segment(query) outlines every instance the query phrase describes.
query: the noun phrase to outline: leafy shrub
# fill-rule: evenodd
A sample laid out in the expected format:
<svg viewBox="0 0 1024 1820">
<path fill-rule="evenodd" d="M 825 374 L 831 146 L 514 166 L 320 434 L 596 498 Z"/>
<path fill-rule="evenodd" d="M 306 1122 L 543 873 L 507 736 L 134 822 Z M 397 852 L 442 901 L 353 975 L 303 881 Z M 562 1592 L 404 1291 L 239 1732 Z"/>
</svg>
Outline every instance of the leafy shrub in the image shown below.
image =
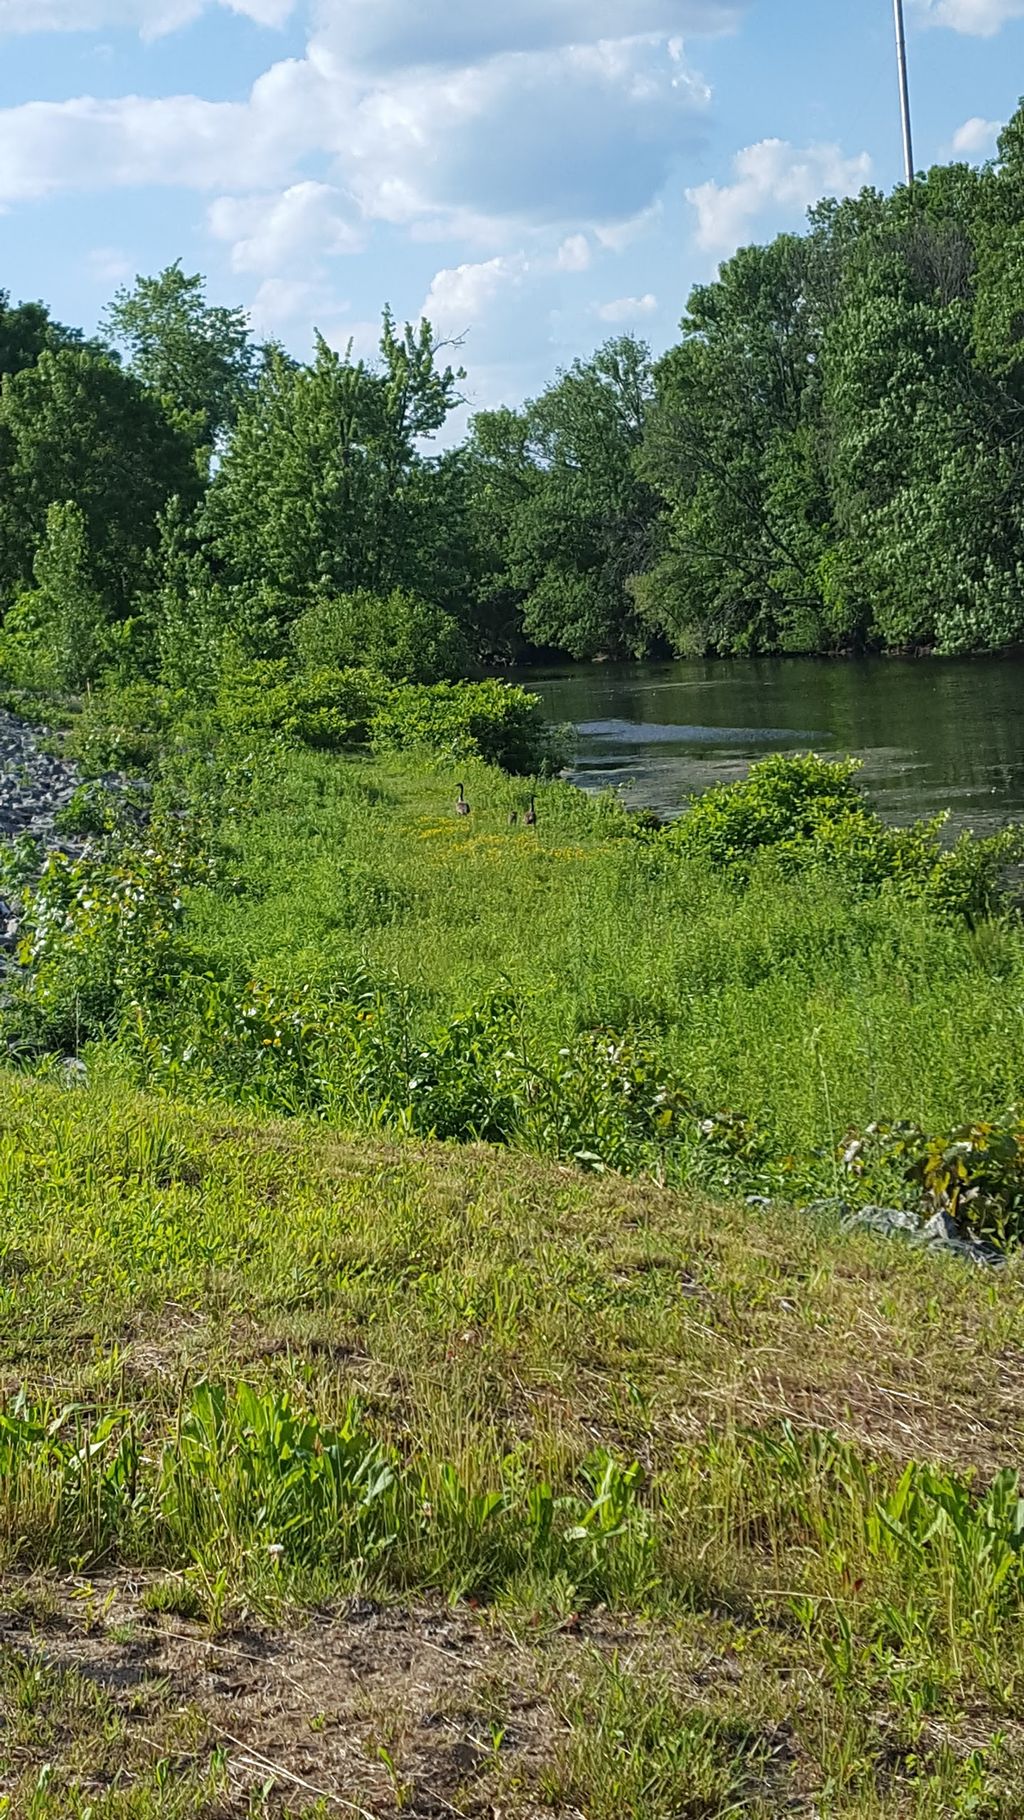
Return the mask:
<svg viewBox="0 0 1024 1820">
<path fill-rule="evenodd" d="M 542 720 L 539 699 L 522 688 L 493 679 L 480 682 L 394 688 L 379 709 L 372 724 L 372 743 L 379 749 L 423 748 L 453 760 L 478 757 L 514 775 L 554 775 L 564 764 L 564 738 Z"/>
<path fill-rule="evenodd" d="M 864 1134 L 852 1136 L 843 1150 L 843 1167 L 862 1193 L 876 1199 L 896 1196 L 917 1206 L 925 1218 L 942 1211 L 969 1230 L 1003 1239 L 1024 1237 L 1024 1119 L 1013 1110 L 1003 1122 L 971 1122 L 944 1134 L 928 1134 L 913 1124 L 872 1124 Z"/>
<path fill-rule="evenodd" d="M 179 965 L 178 939 L 183 909 L 181 890 L 188 881 L 207 872 L 208 861 L 190 849 L 186 833 L 176 828 L 164 837 L 152 831 L 145 841 L 120 838 L 114 850 L 89 849 L 76 860 L 56 850 L 49 855 L 36 888 L 27 894 L 18 958 L 24 970 L 7 1023 L 21 1026 L 19 1034 L 42 1047 L 76 1051 L 81 1042 L 115 1026 L 126 1002 L 153 992 Z"/>
<path fill-rule="evenodd" d="M 117 770 L 149 770 L 155 765 L 163 749 L 174 719 L 174 699 L 167 690 L 153 683 L 137 681 L 119 689 L 105 689 L 88 693 L 68 736 L 68 751 L 84 772 L 93 777 Z"/>
<path fill-rule="evenodd" d="M 110 648 L 110 630 L 102 599 L 95 586 L 85 518 L 78 504 L 70 502 L 51 504 L 47 514 L 46 532 L 35 556 L 36 590 L 21 596 L 5 620 L 0 645 L 0 666 L 11 680 L 30 687 L 76 689 L 96 677 Z"/>
<path fill-rule="evenodd" d="M 772 756 L 753 766 L 746 781 L 714 788 L 694 803 L 688 814 L 662 837 L 680 851 L 746 881 L 763 854 L 790 873 L 820 866 L 858 892 L 890 890 L 908 898 L 924 900 L 943 915 L 976 918 L 992 914 L 1002 903 L 1001 879 L 1004 868 L 1022 853 L 1021 831 L 1014 828 L 983 840 L 966 833 L 950 848 L 943 848 L 941 837 L 946 815 L 903 828 L 890 827 L 869 805 L 857 781 L 860 760 L 828 761 L 810 753 L 799 757 Z"/>
<path fill-rule="evenodd" d="M 79 787 L 65 806 L 57 812 L 54 820 L 57 831 L 67 836 L 84 838 L 109 836 L 127 825 L 126 806 L 121 796 L 98 779 L 91 779 Z"/>
<path fill-rule="evenodd" d="M 299 617 L 292 630 L 292 641 L 302 663 L 309 669 L 363 665 L 393 680 L 427 684 L 464 675 L 469 665 L 469 654 L 462 628 L 449 613 L 397 588 L 386 597 L 364 590 L 320 601 Z"/>
<path fill-rule="evenodd" d="M 284 660 L 259 662 L 224 672 L 216 702 L 216 714 L 219 725 L 230 734 L 281 736 L 288 741 L 329 749 L 358 746 L 367 742 L 370 723 L 381 693 L 381 683 L 367 670 L 323 669 L 292 677 Z"/>
</svg>

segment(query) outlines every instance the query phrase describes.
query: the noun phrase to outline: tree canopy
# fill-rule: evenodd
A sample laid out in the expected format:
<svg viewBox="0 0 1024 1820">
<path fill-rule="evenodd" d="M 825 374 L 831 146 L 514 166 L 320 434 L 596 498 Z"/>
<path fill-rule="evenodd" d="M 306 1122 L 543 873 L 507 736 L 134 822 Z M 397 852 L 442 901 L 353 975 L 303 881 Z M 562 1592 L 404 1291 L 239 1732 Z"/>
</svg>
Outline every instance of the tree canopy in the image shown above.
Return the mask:
<svg viewBox="0 0 1024 1820">
<path fill-rule="evenodd" d="M 812 209 L 805 231 L 741 249 L 688 298 L 677 343 L 656 360 L 642 340 L 620 335 L 558 373 L 535 398 L 476 413 L 460 441 L 452 430 L 464 379 L 427 323 L 401 326 L 386 308 L 373 359 L 318 341 L 306 363 L 256 343 L 243 309 L 209 301 L 205 281 L 176 263 L 116 294 L 102 326 L 117 352 L 0 291 L 0 601 L 7 664 L 20 638 L 28 665 L 48 640 L 77 682 L 127 650 L 110 629 L 132 625 L 132 662 L 181 686 L 198 687 L 232 649 L 290 662 L 370 660 L 385 673 L 413 677 L 544 652 L 589 659 L 649 654 L 997 649 L 1024 640 L 1024 106 L 988 166 L 940 165 L 887 195 L 875 189 Z"/>
</svg>

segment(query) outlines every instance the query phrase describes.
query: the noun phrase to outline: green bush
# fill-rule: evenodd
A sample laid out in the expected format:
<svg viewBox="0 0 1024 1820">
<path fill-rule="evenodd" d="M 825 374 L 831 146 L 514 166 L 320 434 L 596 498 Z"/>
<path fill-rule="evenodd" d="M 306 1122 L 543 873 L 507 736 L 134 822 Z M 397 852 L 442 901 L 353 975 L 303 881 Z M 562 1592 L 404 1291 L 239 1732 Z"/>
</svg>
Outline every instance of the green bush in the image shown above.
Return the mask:
<svg viewBox="0 0 1024 1820">
<path fill-rule="evenodd" d="M 21 1043 L 43 1049 L 77 1052 L 82 1042 L 114 1030 L 127 1005 L 161 992 L 168 978 L 179 974 L 183 959 L 179 943 L 185 883 L 208 873 L 210 863 L 189 847 L 187 834 L 175 828 L 164 837 L 152 830 L 133 842 L 123 837 L 74 859 L 59 851 L 51 852 L 37 885 L 27 896 L 18 956 L 21 969 L 5 1019 L 7 1033 Z"/>
<path fill-rule="evenodd" d="M 374 747 L 384 750 L 423 748 L 453 760 L 477 757 L 514 775 L 554 775 L 565 762 L 565 738 L 543 721 L 539 699 L 522 688 L 493 679 L 475 683 L 441 683 L 431 686 L 408 686 L 394 689 L 380 707 L 371 726 Z"/>
<path fill-rule="evenodd" d="M 937 1212 L 945 1213 L 967 1229 L 1004 1240 L 1024 1237 L 1024 1118 L 1014 1109 L 1001 1121 L 976 1121 L 944 1133 L 930 1134 L 911 1124 L 873 1124 L 862 1134 L 855 1134 L 844 1147 L 842 1162 L 847 1176 L 857 1183 L 859 1199 L 909 1201 L 926 1218 Z"/>
<path fill-rule="evenodd" d="M 364 590 L 323 600 L 303 613 L 292 628 L 292 643 L 302 663 L 309 669 L 364 665 L 397 682 L 429 683 L 460 678 L 469 667 L 469 650 L 460 624 L 446 611 L 397 588 L 387 597 Z"/>
<path fill-rule="evenodd" d="M 95 678 L 110 654 L 112 629 L 108 624 L 103 599 L 95 587 L 87 529 L 81 509 L 71 501 L 51 504 L 47 516 L 46 532 L 34 559 L 36 590 L 22 595 L 6 617 L 0 642 L 0 666 L 6 676 L 19 685 L 62 690 L 79 688 Z"/>
<path fill-rule="evenodd" d="M 292 677 L 285 661 L 261 661 L 224 672 L 214 708 L 218 725 L 229 734 L 280 736 L 289 742 L 330 749 L 358 746 L 367 743 L 372 718 L 382 693 L 382 683 L 367 670 L 323 669 Z"/>
<path fill-rule="evenodd" d="M 977 918 L 993 914 L 1002 905 L 1002 872 L 1021 852 L 1021 831 L 1014 828 L 983 840 L 965 833 L 951 849 L 941 844 L 946 815 L 900 828 L 889 826 L 870 806 L 856 779 L 861 768 L 859 760 L 828 761 L 812 754 L 797 757 L 772 756 L 753 766 L 746 781 L 714 788 L 694 803 L 687 815 L 663 837 L 681 852 L 746 881 L 764 854 L 788 873 L 819 867 L 860 892 L 894 891 L 903 897 L 922 900 L 944 915 Z"/>
<path fill-rule="evenodd" d="M 169 691 L 153 683 L 137 681 L 119 689 L 109 688 L 89 693 L 67 739 L 69 753 L 87 775 L 96 776 L 116 770 L 148 770 L 154 766 L 163 749 L 174 718 L 174 701 Z"/>
</svg>

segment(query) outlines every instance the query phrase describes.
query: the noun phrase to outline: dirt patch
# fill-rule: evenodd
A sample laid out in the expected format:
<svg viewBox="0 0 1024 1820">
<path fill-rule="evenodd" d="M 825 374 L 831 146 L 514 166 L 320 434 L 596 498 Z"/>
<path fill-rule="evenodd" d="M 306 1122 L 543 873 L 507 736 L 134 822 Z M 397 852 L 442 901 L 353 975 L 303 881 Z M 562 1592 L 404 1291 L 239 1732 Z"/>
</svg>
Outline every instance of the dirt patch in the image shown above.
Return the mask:
<svg viewBox="0 0 1024 1820">
<path fill-rule="evenodd" d="M 146 1583 L 92 1583 L 88 1590 L 27 1583 L 0 1596 L 0 1653 L 57 1674 L 70 1673 L 95 1686 L 143 1727 L 156 1732 L 160 1716 L 189 1712 L 194 1736 L 192 1755 L 198 1769 L 220 1755 L 230 1788 L 226 1813 L 249 1813 L 251 1796 L 263 1790 L 276 1810 L 299 1812 L 321 1800 L 329 1812 L 427 1816 L 549 1815 L 528 1793 L 556 1750 L 559 1725 L 550 1693 L 591 1656 L 643 1647 L 643 1627 L 627 1628 L 602 1615 L 540 1630 L 525 1644 L 479 1613 L 440 1606 L 402 1610 L 362 1600 L 316 1615 L 287 1632 L 249 1623 L 213 1639 L 193 1622 L 145 1607 Z M 505 1804 L 509 1788 L 516 1789 L 514 1809 Z M 23 1756 L 16 1772 L 37 1767 Z"/>
</svg>

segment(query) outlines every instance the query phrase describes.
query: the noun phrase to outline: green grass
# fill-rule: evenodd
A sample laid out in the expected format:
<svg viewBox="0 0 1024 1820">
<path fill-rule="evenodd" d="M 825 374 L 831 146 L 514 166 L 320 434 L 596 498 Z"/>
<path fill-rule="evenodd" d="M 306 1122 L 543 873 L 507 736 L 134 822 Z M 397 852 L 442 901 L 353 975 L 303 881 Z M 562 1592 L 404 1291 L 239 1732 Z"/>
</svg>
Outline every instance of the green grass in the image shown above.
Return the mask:
<svg viewBox="0 0 1024 1820">
<path fill-rule="evenodd" d="M 406 1811 L 433 1785 L 459 1813 L 675 1816 L 1017 1814 L 1024 1799 L 1024 1565 L 1015 1482 L 998 1475 L 1021 1457 L 1024 1300 L 1018 1263 L 995 1275 L 835 1230 L 823 1219 L 706 1202 L 643 1182 L 591 1177 L 506 1150 L 352 1138 L 136 1098 L 114 1088 L 70 1091 L 11 1076 L 0 1080 L 0 1373 L 8 1397 L 0 1434 L 0 1549 L 6 1641 L 0 1649 L 0 1792 L 18 1817 L 339 1812 L 328 1793 L 375 1813 Z M 388 1660 L 371 1702 L 336 1711 L 332 1681 L 310 1694 L 324 1756 L 302 1756 L 312 1720 L 243 1722 L 154 1658 L 177 1649 L 275 1650 L 289 1636 L 289 1681 L 307 1686 L 325 1646 L 301 1613 L 344 1611 L 349 1598 L 415 1614 L 457 1607 L 470 1666 L 449 1658 L 458 1689 L 451 1717 L 423 1729 L 424 1692 L 398 1700 L 399 1663 Z M 434 1660 L 429 1615 L 405 1620 Z"/>
<path fill-rule="evenodd" d="M 237 888 L 194 891 L 187 924 L 201 955 L 275 981 L 343 981 L 357 963 L 383 982 L 402 981 L 417 1005 L 417 1028 L 463 1013 L 502 986 L 523 1000 L 526 1040 L 547 1058 L 589 1028 L 643 1032 L 666 1076 L 710 1109 L 731 1108 L 758 1122 L 774 1154 L 813 1153 L 873 1119 L 912 1119 L 933 1130 L 1004 1112 L 1024 1088 L 1024 936 L 1008 926 L 946 926 L 922 909 L 885 897 L 856 902 L 827 877 L 786 879 L 764 870 L 747 893 L 669 851 L 651 850 L 625 838 L 621 815 L 557 783 L 540 789 L 538 829 L 508 828 L 508 811 L 525 803 L 523 787 L 482 766 L 469 779 L 474 814 L 466 823 L 451 815 L 455 787 L 447 773 L 401 765 L 293 755 L 275 789 L 228 831 Z M 831 1188 L 829 1164 L 819 1187 Z"/>
<path fill-rule="evenodd" d="M 827 1214 L 745 1204 L 750 1189 L 792 1180 L 794 1199 L 843 1188 L 836 1154 L 849 1128 L 902 1117 L 935 1131 L 1007 1111 L 1024 1079 L 1024 935 L 1011 920 L 968 928 L 885 894 L 857 899 L 830 877 L 758 868 L 745 890 L 665 844 L 637 841 L 621 809 L 554 783 L 538 788 L 538 828 L 508 825 L 529 789 L 488 769 L 271 751 L 226 779 L 211 769 L 199 868 L 155 836 L 123 849 L 114 898 L 99 869 L 74 877 L 75 914 L 40 967 L 35 1012 L 74 1043 L 84 1016 L 90 1086 L 0 1076 L 0 1815 L 37 1820 L 398 1812 L 596 1820 L 717 1820 L 731 1814 L 1014 1819 L 1024 1808 L 1024 1511 L 1016 1472 L 1024 1440 L 1024 1262 L 993 1274 L 870 1236 L 844 1236 Z M 462 775 L 473 814 L 452 813 Z"/>
</svg>

